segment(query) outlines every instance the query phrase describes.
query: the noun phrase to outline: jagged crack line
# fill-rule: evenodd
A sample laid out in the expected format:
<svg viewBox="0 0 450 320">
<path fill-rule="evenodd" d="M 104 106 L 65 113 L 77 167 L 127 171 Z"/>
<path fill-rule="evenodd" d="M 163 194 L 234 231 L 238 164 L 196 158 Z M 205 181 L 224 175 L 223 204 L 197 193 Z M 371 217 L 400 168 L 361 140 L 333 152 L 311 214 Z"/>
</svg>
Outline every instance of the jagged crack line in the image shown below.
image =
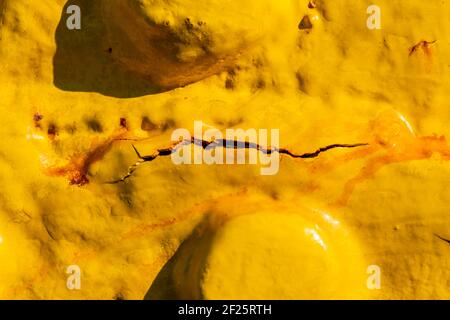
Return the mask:
<svg viewBox="0 0 450 320">
<path fill-rule="evenodd" d="M 180 148 L 184 146 L 193 144 L 201 147 L 205 150 L 213 149 L 217 147 L 232 149 L 254 149 L 266 154 L 271 154 L 277 152 L 281 154 L 287 155 L 293 158 L 301 158 L 305 159 L 318 157 L 320 154 L 332 149 L 341 148 L 353 148 L 370 145 L 368 143 L 346 144 L 334 144 L 322 147 L 313 152 L 301 154 L 296 154 L 284 148 L 276 148 L 274 147 L 266 148 L 256 143 L 245 141 L 230 140 L 224 139 L 219 139 L 211 141 L 202 140 L 202 139 L 193 138 L 190 140 L 184 140 L 177 143 L 170 147 L 157 150 L 154 154 L 150 155 L 142 156 L 133 144 L 132 146 L 139 159 L 136 163 L 129 167 L 127 174 L 125 176 L 118 180 L 107 182 L 109 184 L 114 184 L 122 182 L 130 178 L 137 168 L 143 163 L 152 161 L 161 156 L 169 156 Z"/>
<path fill-rule="evenodd" d="M 442 237 L 440 235 L 436 234 L 435 235 L 436 237 L 443 241 L 448 243 L 449 244 L 450 244 L 450 240 Z"/>
</svg>

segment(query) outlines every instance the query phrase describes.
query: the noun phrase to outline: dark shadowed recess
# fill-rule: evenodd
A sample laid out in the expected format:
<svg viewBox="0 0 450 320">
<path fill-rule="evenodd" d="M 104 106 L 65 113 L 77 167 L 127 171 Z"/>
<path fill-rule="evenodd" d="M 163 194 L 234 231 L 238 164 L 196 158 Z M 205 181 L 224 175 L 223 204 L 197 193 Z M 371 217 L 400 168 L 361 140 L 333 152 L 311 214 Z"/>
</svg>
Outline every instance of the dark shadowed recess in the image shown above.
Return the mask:
<svg viewBox="0 0 450 320">
<path fill-rule="evenodd" d="M 111 57 L 114 48 L 108 42 L 100 5 L 102 1 L 98 0 L 71 0 L 66 3 L 61 14 L 61 18 L 56 31 L 55 37 L 57 48 L 53 61 L 54 73 L 54 85 L 63 91 L 82 92 L 96 92 L 108 96 L 120 98 L 130 98 L 153 94 L 159 92 L 149 82 L 120 68 Z M 69 16 L 66 11 L 69 5 L 78 5 L 81 9 L 81 30 L 69 30 L 65 24 Z"/>
<path fill-rule="evenodd" d="M 192 263 L 197 262 L 198 259 L 205 259 L 204 254 L 211 250 L 212 239 L 214 236 L 214 231 L 208 229 L 208 219 L 204 219 L 193 231 L 183 242 L 172 257 L 166 263 L 162 268 L 154 280 L 143 299 L 148 300 L 177 300 L 182 299 L 177 291 L 180 290 L 180 283 L 175 283 L 174 272 L 183 272 L 176 277 L 182 281 L 192 281 L 193 276 L 192 272 L 201 272 L 201 270 L 192 270 Z M 204 300 L 201 292 L 184 292 L 184 296 L 191 297 L 199 297 Z M 200 290 L 200 287 L 194 288 L 191 286 L 190 290 Z M 196 252 L 192 252 L 193 248 L 195 248 Z M 183 263 L 181 269 L 179 263 Z M 184 286 L 185 290 L 188 286 Z"/>
<path fill-rule="evenodd" d="M 146 300 L 175 300 L 179 299 L 176 291 L 176 287 L 173 281 L 174 266 L 177 260 L 177 255 L 179 254 L 178 250 L 173 257 L 167 262 L 158 274 L 151 285 L 144 298 Z"/>
</svg>

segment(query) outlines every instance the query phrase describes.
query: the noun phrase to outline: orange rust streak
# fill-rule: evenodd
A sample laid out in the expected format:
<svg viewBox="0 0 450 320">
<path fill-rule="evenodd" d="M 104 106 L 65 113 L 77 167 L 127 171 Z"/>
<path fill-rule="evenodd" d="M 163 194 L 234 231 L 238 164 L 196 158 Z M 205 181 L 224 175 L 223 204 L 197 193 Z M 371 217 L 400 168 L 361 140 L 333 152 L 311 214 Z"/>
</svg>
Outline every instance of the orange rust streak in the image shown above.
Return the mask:
<svg viewBox="0 0 450 320">
<path fill-rule="evenodd" d="M 408 161 L 428 159 L 435 153 L 439 154 L 446 160 L 450 160 L 450 148 L 446 142 L 445 137 L 437 137 L 426 137 L 412 138 L 407 140 L 402 144 L 387 147 L 385 146 L 381 146 L 378 142 L 378 149 L 387 151 L 382 155 L 376 156 L 368 160 L 368 161 L 358 175 L 346 182 L 343 193 L 339 198 L 334 205 L 341 206 L 345 206 L 348 202 L 356 186 L 366 180 L 373 178 L 376 172 L 384 166 L 395 163 L 408 162 Z"/>
<path fill-rule="evenodd" d="M 60 167 L 55 167 L 46 169 L 46 173 L 53 176 L 64 176 L 68 177 L 71 184 L 81 186 L 89 182 L 87 176 L 90 166 L 94 163 L 102 159 L 106 153 L 110 150 L 114 142 L 117 140 L 123 139 L 127 132 L 126 128 L 122 128 L 105 140 L 100 142 L 94 141 L 91 144 L 90 149 L 86 153 L 73 156 L 67 165 Z"/>
<path fill-rule="evenodd" d="M 430 45 L 434 44 L 437 41 L 428 42 L 430 41 L 422 41 L 410 48 L 409 56 L 410 56 L 416 52 L 417 52 L 419 48 L 422 49 L 425 54 L 429 57 L 432 55 L 432 51 L 430 47 Z"/>
<path fill-rule="evenodd" d="M 245 187 L 235 192 L 227 194 L 213 200 L 209 199 L 195 205 L 189 209 L 178 214 L 176 218 L 172 218 L 162 219 L 153 223 L 142 225 L 141 223 L 125 232 L 119 237 L 120 241 L 124 240 L 128 240 L 145 236 L 150 232 L 183 222 L 192 217 L 206 213 L 211 206 L 214 206 L 214 203 L 228 197 L 235 197 L 238 195 L 245 194 L 247 189 Z M 98 256 L 99 254 L 98 250 L 94 249 L 90 249 L 88 250 L 84 249 L 75 253 L 72 260 L 78 263 L 85 262 Z"/>
<path fill-rule="evenodd" d="M 182 222 L 198 214 L 202 214 L 206 212 L 213 204 L 221 200 L 231 196 L 235 196 L 243 194 L 247 191 L 246 186 L 235 192 L 224 195 L 213 200 L 209 200 L 209 199 L 195 205 L 189 209 L 179 214 L 177 218 L 173 218 L 162 220 L 158 222 L 144 225 L 139 224 L 139 225 L 133 228 L 122 235 L 121 238 L 123 240 L 144 236 L 150 232 L 158 228 L 162 228 L 178 223 Z"/>
</svg>

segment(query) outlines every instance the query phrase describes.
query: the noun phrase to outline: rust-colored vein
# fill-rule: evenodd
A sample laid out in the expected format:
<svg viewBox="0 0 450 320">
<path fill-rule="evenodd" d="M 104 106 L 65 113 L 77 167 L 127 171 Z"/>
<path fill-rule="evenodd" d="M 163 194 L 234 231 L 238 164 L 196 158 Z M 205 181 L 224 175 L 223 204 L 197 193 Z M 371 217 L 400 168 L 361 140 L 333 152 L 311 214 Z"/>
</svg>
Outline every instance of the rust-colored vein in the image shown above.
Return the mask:
<svg viewBox="0 0 450 320">
<path fill-rule="evenodd" d="M 410 48 L 409 52 L 409 56 L 411 56 L 415 53 L 420 49 L 428 56 L 430 57 L 432 54 L 431 45 L 437 42 L 437 40 L 433 41 L 427 41 L 423 40 L 418 43 Z"/>
<path fill-rule="evenodd" d="M 124 138 L 127 132 L 126 128 L 122 128 L 106 139 L 102 141 L 96 141 L 92 142 L 91 146 L 87 152 L 82 154 L 78 154 L 72 157 L 67 165 L 60 167 L 53 167 L 45 169 L 47 174 L 55 176 L 63 176 L 68 177 L 70 184 L 82 186 L 89 182 L 87 175 L 90 167 L 94 163 L 102 159 L 106 153 L 110 150 L 115 141 Z"/>
<path fill-rule="evenodd" d="M 379 142 L 371 143 L 372 153 L 377 154 L 369 159 L 359 173 L 345 184 L 344 190 L 339 198 L 334 205 L 343 206 L 347 204 L 356 186 L 366 180 L 373 178 L 376 173 L 383 167 L 390 164 L 427 159 L 436 153 L 441 155 L 444 160 L 450 160 L 450 149 L 444 136 L 428 136 L 424 137 L 411 137 L 395 144 L 387 146 Z"/>
</svg>

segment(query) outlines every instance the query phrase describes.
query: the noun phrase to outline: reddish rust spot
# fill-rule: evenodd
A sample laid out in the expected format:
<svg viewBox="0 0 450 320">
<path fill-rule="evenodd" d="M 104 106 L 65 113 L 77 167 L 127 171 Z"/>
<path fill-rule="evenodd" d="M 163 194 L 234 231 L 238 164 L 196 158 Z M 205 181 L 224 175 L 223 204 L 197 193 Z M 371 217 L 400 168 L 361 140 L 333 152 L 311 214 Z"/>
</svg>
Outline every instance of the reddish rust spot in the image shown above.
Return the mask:
<svg viewBox="0 0 450 320">
<path fill-rule="evenodd" d="M 308 6 L 309 9 L 313 9 L 316 8 L 316 5 L 314 1 L 312 0 L 313 1 L 309 1 Z"/>
<path fill-rule="evenodd" d="M 431 42 L 429 42 L 424 40 L 422 41 L 410 48 L 409 53 L 409 57 L 420 49 L 422 49 L 424 53 L 428 56 L 432 56 L 432 52 L 430 46 L 435 43 L 436 43 L 436 40 Z"/>
<path fill-rule="evenodd" d="M 36 122 L 38 122 L 42 120 L 43 119 L 43 115 L 39 114 L 40 113 L 35 113 L 33 116 L 33 120 Z"/>
<path fill-rule="evenodd" d="M 120 118 L 120 127 L 128 129 L 128 126 L 126 118 Z"/>
<path fill-rule="evenodd" d="M 40 122 L 43 118 L 43 115 L 40 114 L 36 112 L 33 116 L 34 126 L 37 128 L 41 128 L 41 126 Z"/>
<path fill-rule="evenodd" d="M 303 30 L 308 30 L 313 28 L 313 26 L 310 17 L 307 15 L 305 15 L 300 22 L 298 26 L 298 29 Z"/>
<path fill-rule="evenodd" d="M 60 167 L 54 167 L 46 170 L 47 174 L 55 176 L 66 176 L 69 180 L 70 184 L 81 186 L 86 184 L 90 181 L 87 176 L 90 166 L 94 163 L 102 159 L 104 156 L 110 149 L 115 141 L 123 138 L 126 132 L 123 128 L 105 140 L 100 142 L 96 141 L 93 141 L 89 149 L 86 153 L 76 155 L 72 157 L 67 165 Z"/>
<path fill-rule="evenodd" d="M 48 137 L 52 140 L 56 137 L 57 133 L 57 130 L 56 125 L 52 124 L 50 124 L 47 131 Z"/>
</svg>

